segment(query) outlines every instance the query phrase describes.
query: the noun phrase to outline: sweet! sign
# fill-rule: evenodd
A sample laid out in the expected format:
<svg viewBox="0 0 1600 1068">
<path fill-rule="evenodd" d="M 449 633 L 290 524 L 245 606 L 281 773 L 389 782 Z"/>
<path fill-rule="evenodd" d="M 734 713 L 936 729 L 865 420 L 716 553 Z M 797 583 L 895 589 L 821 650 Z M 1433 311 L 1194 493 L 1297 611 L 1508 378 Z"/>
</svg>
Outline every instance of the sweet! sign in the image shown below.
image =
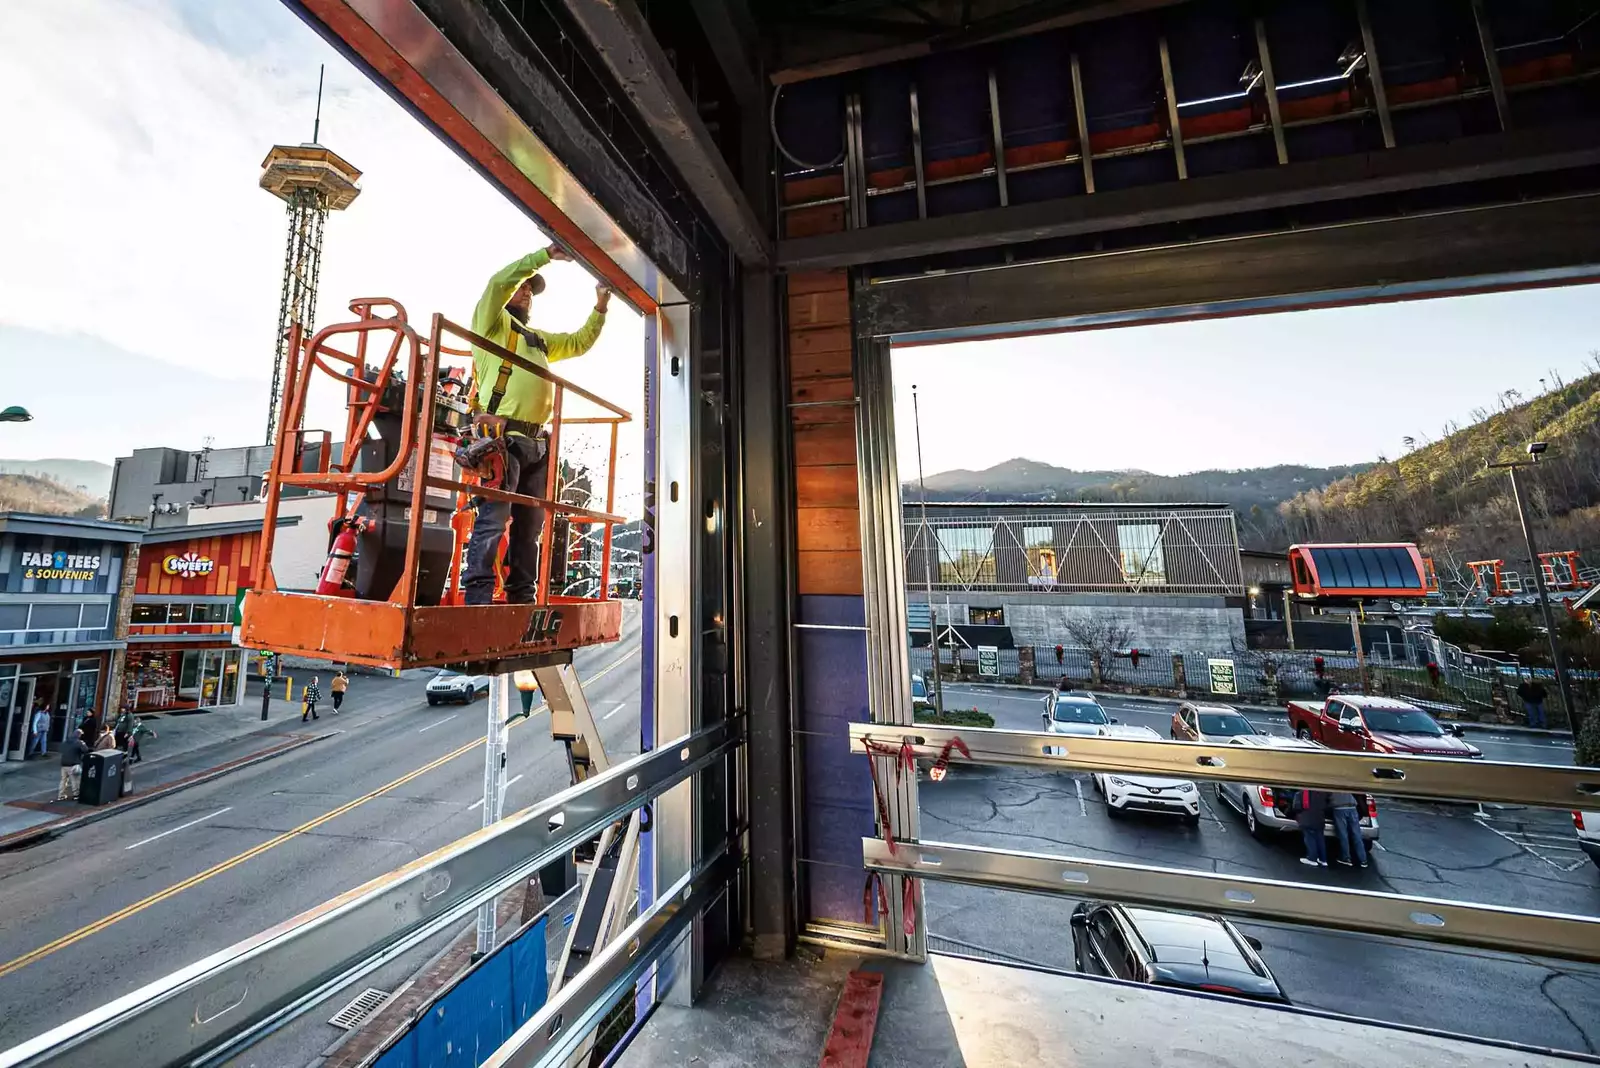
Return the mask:
<svg viewBox="0 0 1600 1068">
<path fill-rule="evenodd" d="M 191 551 L 183 554 L 170 554 L 163 560 L 162 569 L 165 574 L 184 578 L 192 578 L 212 574 L 216 563 L 210 558 Z"/>
</svg>

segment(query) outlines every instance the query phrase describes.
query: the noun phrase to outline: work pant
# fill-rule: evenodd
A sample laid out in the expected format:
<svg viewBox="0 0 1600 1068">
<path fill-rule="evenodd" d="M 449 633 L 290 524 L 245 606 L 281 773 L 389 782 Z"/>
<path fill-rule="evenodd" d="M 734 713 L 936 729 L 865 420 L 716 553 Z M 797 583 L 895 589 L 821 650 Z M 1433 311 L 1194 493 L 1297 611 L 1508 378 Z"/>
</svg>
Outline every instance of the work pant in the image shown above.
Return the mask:
<svg viewBox="0 0 1600 1068">
<path fill-rule="evenodd" d="M 1543 701 L 1537 701 L 1527 700 L 1525 704 L 1528 727 L 1545 728 L 1546 722 Z"/>
<path fill-rule="evenodd" d="M 1339 845 L 1342 860 L 1365 866 L 1369 863 L 1361 831 L 1358 809 L 1351 807 L 1337 807 L 1332 809 L 1332 820 Z"/>
<path fill-rule="evenodd" d="M 47 754 L 47 730 L 34 732 L 27 751 L 26 756 L 38 755 L 42 756 Z"/>
<path fill-rule="evenodd" d="M 321 718 L 317 715 L 315 702 L 307 701 L 303 703 L 302 722 L 307 722 L 308 718 L 315 719 Z"/>
<path fill-rule="evenodd" d="M 79 770 L 78 765 L 69 765 L 61 768 L 57 800 L 65 800 L 74 797 L 77 792 L 77 774 Z"/>
<path fill-rule="evenodd" d="M 545 517 L 543 508 L 474 497 L 476 516 L 467 549 L 463 580 L 464 602 L 469 605 L 486 605 L 492 603 L 495 581 L 494 569 L 501 537 L 510 525 L 506 548 L 506 563 L 509 573 L 506 583 L 507 603 L 532 603 L 536 598 L 538 579 L 538 546 Z M 514 435 L 507 437 L 506 490 L 520 494 L 545 497 L 549 458 L 546 440 Z"/>
<path fill-rule="evenodd" d="M 1328 862 L 1324 832 L 1324 828 L 1319 825 L 1314 828 L 1307 826 L 1301 827 L 1307 858 L 1314 860 L 1325 866 Z"/>
</svg>

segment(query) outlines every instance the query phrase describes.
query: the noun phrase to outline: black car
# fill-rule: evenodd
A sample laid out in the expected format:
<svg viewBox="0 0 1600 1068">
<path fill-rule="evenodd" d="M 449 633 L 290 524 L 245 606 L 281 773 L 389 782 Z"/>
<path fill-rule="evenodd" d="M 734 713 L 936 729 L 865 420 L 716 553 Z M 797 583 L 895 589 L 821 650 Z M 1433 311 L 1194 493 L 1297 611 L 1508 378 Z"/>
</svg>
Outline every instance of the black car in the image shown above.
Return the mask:
<svg viewBox="0 0 1600 1068">
<path fill-rule="evenodd" d="M 1078 906 L 1071 915 L 1076 970 L 1084 974 L 1286 1004 L 1289 1000 L 1258 953 L 1262 945 L 1220 917 L 1131 907 L 1101 902 L 1087 902 Z"/>
</svg>

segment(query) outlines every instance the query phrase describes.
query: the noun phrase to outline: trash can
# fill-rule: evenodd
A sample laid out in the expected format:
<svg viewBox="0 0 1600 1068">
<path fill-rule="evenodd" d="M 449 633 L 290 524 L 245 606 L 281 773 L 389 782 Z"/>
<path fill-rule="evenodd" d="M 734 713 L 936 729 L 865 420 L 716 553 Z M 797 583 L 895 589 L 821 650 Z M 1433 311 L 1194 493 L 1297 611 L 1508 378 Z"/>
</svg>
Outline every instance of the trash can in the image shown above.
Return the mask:
<svg viewBox="0 0 1600 1068">
<path fill-rule="evenodd" d="M 87 756 L 81 780 L 79 799 L 80 803 L 99 806 L 112 803 L 120 799 L 124 772 L 124 755 L 120 750 L 107 749 L 92 752 Z"/>
</svg>

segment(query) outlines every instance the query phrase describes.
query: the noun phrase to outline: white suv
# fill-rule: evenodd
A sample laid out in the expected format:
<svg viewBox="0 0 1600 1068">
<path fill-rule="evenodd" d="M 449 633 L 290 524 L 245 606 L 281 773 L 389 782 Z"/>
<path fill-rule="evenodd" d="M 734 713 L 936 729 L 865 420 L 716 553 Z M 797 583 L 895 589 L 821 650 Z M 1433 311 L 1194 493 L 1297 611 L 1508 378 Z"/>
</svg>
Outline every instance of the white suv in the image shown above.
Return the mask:
<svg viewBox="0 0 1600 1068">
<path fill-rule="evenodd" d="M 1109 816 L 1117 818 L 1129 811 L 1153 812 L 1180 815 L 1191 825 L 1198 824 L 1200 804 L 1198 790 L 1193 782 L 1139 773 L 1093 773 L 1092 778 L 1094 786 L 1105 799 Z M 1162 741 L 1157 732 L 1145 726 L 1109 725 L 1104 728 L 1109 737 L 1140 741 Z"/>
<path fill-rule="evenodd" d="M 1580 847 L 1596 864 L 1600 867 L 1600 812 L 1592 811 L 1573 811 L 1572 816 Z"/>
</svg>

